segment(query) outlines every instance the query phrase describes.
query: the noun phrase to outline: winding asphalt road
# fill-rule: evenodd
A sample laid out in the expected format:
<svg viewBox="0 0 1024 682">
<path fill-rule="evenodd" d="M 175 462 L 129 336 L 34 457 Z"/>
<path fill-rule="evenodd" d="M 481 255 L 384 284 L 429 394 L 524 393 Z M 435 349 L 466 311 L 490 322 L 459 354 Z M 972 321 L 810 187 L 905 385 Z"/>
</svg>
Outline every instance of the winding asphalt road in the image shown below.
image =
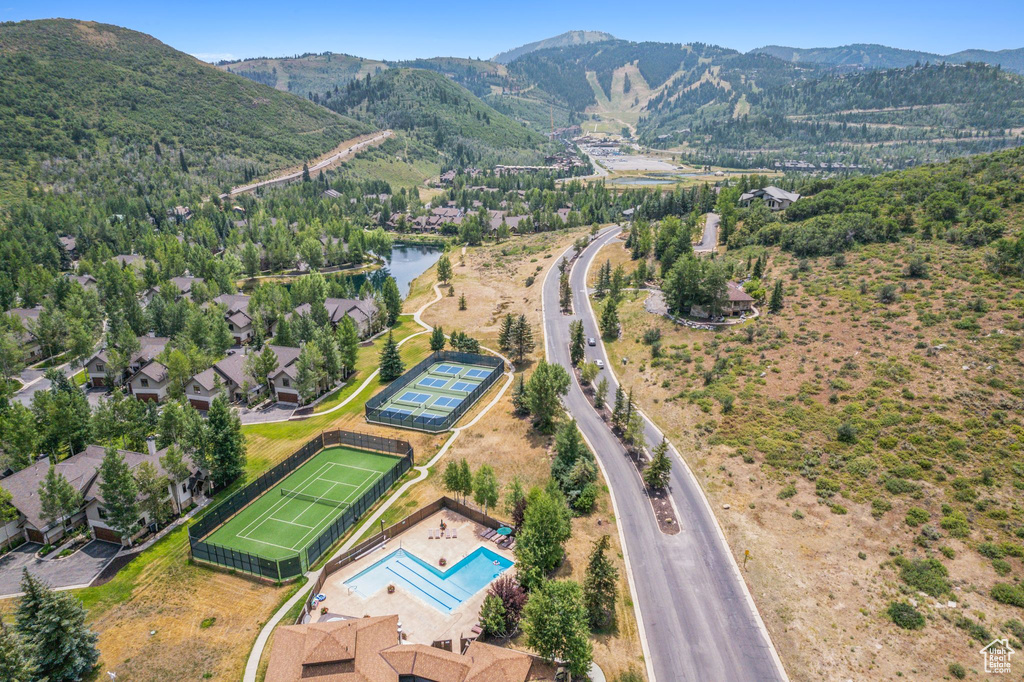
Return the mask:
<svg viewBox="0 0 1024 682">
<path fill-rule="evenodd" d="M 693 247 L 694 253 L 702 253 L 714 251 L 718 244 L 718 233 L 720 218 L 717 214 L 710 212 L 706 214 L 705 226 L 701 242 Z"/>
<path fill-rule="evenodd" d="M 661 533 L 640 478 L 620 443 L 587 400 L 574 379 L 564 403 L 596 454 L 611 488 L 616 515 L 622 534 L 650 677 L 661 682 L 692 680 L 729 682 L 787 680 L 786 675 L 712 512 L 697 482 L 673 446 L 669 448 L 674 463 L 671 479 L 671 498 L 679 516 L 682 531 L 674 536 Z M 621 228 L 606 228 L 582 253 L 569 274 L 576 314 L 567 315 L 560 312 L 557 269 L 552 267 L 542 286 L 547 361 L 570 367 L 568 321 L 582 318 L 586 336 L 600 339 L 599 329 L 585 290 L 586 272 L 601 246 L 616 238 Z M 601 372 L 610 383 L 609 396 L 613 395 L 617 384 L 601 341 L 587 349 L 588 360 L 603 359 L 607 368 Z M 647 443 L 659 443 L 663 435 L 649 420 L 644 419 Z"/>
</svg>

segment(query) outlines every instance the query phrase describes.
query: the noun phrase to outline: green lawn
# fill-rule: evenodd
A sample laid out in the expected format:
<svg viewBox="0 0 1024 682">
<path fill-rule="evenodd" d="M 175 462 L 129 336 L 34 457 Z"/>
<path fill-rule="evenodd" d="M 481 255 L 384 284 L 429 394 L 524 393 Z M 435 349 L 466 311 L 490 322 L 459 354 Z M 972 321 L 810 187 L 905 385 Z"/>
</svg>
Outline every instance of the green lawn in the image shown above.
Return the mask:
<svg viewBox="0 0 1024 682">
<path fill-rule="evenodd" d="M 208 537 L 209 543 L 246 552 L 273 560 L 279 560 L 299 553 L 320 536 L 343 512 L 347 505 L 354 503 L 386 472 L 399 463 L 399 458 L 343 447 L 334 447 L 323 450 L 257 499 Z"/>
</svg>

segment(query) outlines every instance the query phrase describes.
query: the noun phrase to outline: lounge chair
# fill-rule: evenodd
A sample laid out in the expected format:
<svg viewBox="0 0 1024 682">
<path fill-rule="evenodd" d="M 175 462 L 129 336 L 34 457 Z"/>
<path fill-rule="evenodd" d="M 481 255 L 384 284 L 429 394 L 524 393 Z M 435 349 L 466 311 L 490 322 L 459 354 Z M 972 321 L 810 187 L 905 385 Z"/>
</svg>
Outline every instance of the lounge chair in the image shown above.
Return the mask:
<svg viewBox="0 0 1024 682">
<path fill-rule="evenodd" d="M 435 537 L 435 530 L 433 529 L 428 529 L 428 539 L 434 539 Z"/>
<path fill-rule="evenodd" d="M 457 529 L 453 528 L 452 528 L 449 533 L 449 539 L 453 539 L 457 538 Z"/>
<path fill-rule="evenodd" d="M 489 529 L 483 533 L 481 537 L 482 537 L 486 540 L 491 540 L 496 534 L 496 533 L 493 529 Z"/>
<path fill-rule="evenodd" d="M 475 625 L 471 628 L 471 632 L 476 635 L 478 635 L 482 634 L 482 629 L 478 623 L 477 625 Z"/>
</svg>

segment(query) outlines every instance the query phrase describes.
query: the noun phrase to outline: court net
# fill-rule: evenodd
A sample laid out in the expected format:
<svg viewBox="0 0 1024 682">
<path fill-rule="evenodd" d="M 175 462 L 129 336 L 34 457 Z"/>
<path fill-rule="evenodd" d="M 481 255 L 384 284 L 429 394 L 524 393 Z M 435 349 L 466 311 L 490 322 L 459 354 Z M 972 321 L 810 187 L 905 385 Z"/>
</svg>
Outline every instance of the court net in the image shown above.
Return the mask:
<svg viewBox="0 0 1024 682">
<path fill-rule="evenodd" d="M 350 503 L 310 494 L 284 488 L 280 488 L 282 496 L 321 504 L 338 508 L 343 508 L 348 507 Z"/>
</svg>

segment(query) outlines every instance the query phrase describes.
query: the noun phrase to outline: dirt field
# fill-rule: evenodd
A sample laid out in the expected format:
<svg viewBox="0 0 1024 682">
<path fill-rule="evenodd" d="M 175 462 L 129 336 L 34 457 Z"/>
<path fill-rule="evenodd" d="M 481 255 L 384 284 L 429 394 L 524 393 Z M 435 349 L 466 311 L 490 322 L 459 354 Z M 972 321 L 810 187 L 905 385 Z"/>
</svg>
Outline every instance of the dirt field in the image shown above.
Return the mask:
<svg viewBox="0 0 1024 682">
<path fill-rule="evenodd" d="M 987 594 L 995 582 L 1012 582 L 1024 574 L 1019 552 L 1024 520 L 1020 503 L 1024 471 L 1009 465 L 1020 453 L 1022 380 L 1020 342 L 1024 305 L 1020 292 L 986 273 L 981 252 L 937 242 L 915 245 L 929 265 L 928 279 L 908 279 L 902 274 L 910 255 L 906 244 L 876 245 L 847 253 L 845 266 L 821 258 L 804 263 L 771 249 L 767 281 L 784 280 L 786 306 L 781 314 L 720 333 L 683 329 L 643 311 L 642 295 L 628 294 L 619 312 L 626 335 L 606 347 L 624 387 L 632 387 L 642 407 L 673 439 L 708 493 L 737 559 L 751 551 L 744 575 L 793 680 L 949 679 L 952 662 L 983 675 L 980 648 L 997 636 L 1020 640 L 1022 610 L 995 602 Z M 900 559 L 937 559 L 948 572 L 949 589 L 931 597 L 901 578 Z M 926 618 L 923 630 L 898 629 L 885 614 L 892 600 L 913 604 Z M 965 537 L 954 537 L 945 514 L 961 509 L 971 528 Z M 897 303 L 879 303 L 878 289 L 887 282 L 899 282 Z M 660 359 L 641 337 L 652 326 L 662 330 Z M 911 525 L 905 518 L 911 508 L 922 509 L 928 520 Z M 837 427 L 850 424 L 854 442 L 837 440 Z M 622 243 L 608 246 L 613 264 L 622 261 Z"/>
</svg>

